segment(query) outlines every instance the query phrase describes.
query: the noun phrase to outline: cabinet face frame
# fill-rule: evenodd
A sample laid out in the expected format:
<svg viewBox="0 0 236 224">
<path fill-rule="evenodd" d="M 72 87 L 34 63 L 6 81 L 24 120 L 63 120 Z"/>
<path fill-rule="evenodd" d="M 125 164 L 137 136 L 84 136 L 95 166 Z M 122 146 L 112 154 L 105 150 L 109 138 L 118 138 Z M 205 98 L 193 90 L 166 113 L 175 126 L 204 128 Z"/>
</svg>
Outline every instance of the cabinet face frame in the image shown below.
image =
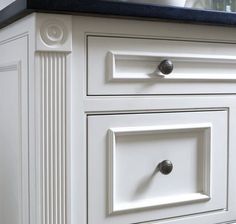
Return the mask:
<svg viewBox="0 0 236 224">
<path fill-rule="evenodd" d="M 121 97 L 117 96 L 104 98 L 102 97 L 87 96 L 86 67 L 86 39 L 87 35 L 92 35 L 105 36 L 103 35 L 136 38 L 157 38 L 186 40 L 211 42 L 236 43 L 235 36 L 235 29 L 222 27 L 219 32 L 219 27 L 200 26 L 185 24 L 161 23 L 157 22 L 113 19 L 97 18 L 78 16 L 73 16 L 72 34 L 73 36 L 73 57 L 71 57 L 72 64 L 71 91 L 70 90 L 72 107 L 71 120 L 71 134 L 72 156 L 71 160 L 72 176 L 72 184 L 71 189 L 72 193 L 71 208 L 72 223 L 87 223 L 88 216 L 86 212 L 87 211 L 86 198 L 87 193 L 86 186 L 86 171 L 87 161 L 86 152 L 87 134 L 86 123 L 87 115 L 98 114 L 139 113 L 166 111 L 176 111 L 184 109 L 193 110 L 197 110 L 203 108 L 230 108 L 230 114 L 235 113 L 235 105 L 232 103 L 236 98 L 224 95 L 223 99 L 219 96 L 208 95 L 204 96 L 198 96 L 202 102 L 192 102 L 197 96 L 181 96 L 182 100 L 178 96 L 170 95 L 168 100 L 165 96 L 161 97 L 156 96 L 152 97 L 148 96 L 137 99 L 137 96 Z M 209 223 L 225 223 L 226 220 L 235 220 L 236 218 L 233 213 L 228 212 L 228 219 L 224 215 L 217 217 L 217 219 L 209 217 Z M 189 224 L 188 217 L 184 217 L 184 220 L 174 222 L 180 224 Z M 230 145 L 235 146 L 234 141 L 230 137 Z M 201 218 L 196 217 L 196 223 L 202 222 Z M 235 92 L 235 88 L 230 88 L 231 93 Z M 235 127 L 230 127 L 230 131 L 235 131 Z M 234 199 L 231 199 L 231 205 L 235 204 Z M 236 193 L 232 186 L 232 192 Z M 230 121 L 235 122 L 233 117 Z M 229 33 L 226 37 L 225 33 Z M 172 29 L 174 24 L 175 29 Z"/>
<path fill-rule="evenodd" d="M 86 131 L 86 115 L 103 114 L 120 114 L 174 111 L 180 111 L 184 109 L 191 111 L 199 110 L 203 108 L 211 109 L 218 108 L 229 108 L 230 115 L 236 112 L 234 103 L 235 97 L 230 94 L 235 92 L 235 88 L 230 85 L 229 95 L 214 95 L 210 94 L 204 95 L 185 95 L 179 96 L 175 95 L 151 96 L 109 96 L 106 98 L 102 96 L 87 96 L 87 84 L 85 75 L 77 75 L 86 73 L 87 60 L 86 49 L 86 39 L 88 35 L 116 37 L 141 38 L 179 40 L 206 42 L 225 43 L 236 44 L 235 36 L 236 32 L 234 28 L 201 26 L 186 24 L 161 23 L 157 22 L 113 19 L 100 18 L 82 17 L 73 16 L 73 47 L 72 70 L 72 89 L 71 93 L 73 97 L 72 102 L 75 105 L 72 110 L 72 117 L 73 121 L 72 128 L 74 134 L 72 134 L 72 145 L 78 145 L 82 150 L 76 150 L 79 148 L 72 148 L 72 167 L 76 170 L 80 170 L 79 174 L 72 176 L 73 183 L 72 190 L 73 195 L 72 206 L 72 220 L 78 222 L 79 219 L 82 224 L 87 223 L 88 214 L 85 216 L 85 209 L 87 212 L 86 197 L 87 193 L 86 188 L 84 171 L 86 170 L 86 146 L 87 138 L 84 134 Z M 235 212 L 227 212 L 227 218 L 225 214 L 218 214 L 217 217 L 209 216 L 209 223 L 225 223 L 236 219 Z M 168 223 L 188 224 L 193 220 L 188 217 L 183 217 L 183 219 L 175 221 L 171 220 Z M 229 126 L 230 134 L 229 143 L 232 147 L 236 146 L 234 142 L 232 132 L 236 131 L 235 127 Z M 236 211 L 236 200 L 232 197 L 229 201 L 232 211 Z M 204 221 L 199 217 L 195 217 L 195 223 L 198 224 Z M 235 186 L 233 184 L 229 186 L 234 195 L 236 193 Z M 236 122 L 233 116 L 230 116 L 230 122 Z M 232 155 L 235 155 L 233 151 L 229 160 L 233 163 Z M 223 93 L 226 89 L 220 85 Z M 78 202 L 81 206 L 78 210 Z M 229 33 L 226 37 L 225 33 Z"/>
</svg>

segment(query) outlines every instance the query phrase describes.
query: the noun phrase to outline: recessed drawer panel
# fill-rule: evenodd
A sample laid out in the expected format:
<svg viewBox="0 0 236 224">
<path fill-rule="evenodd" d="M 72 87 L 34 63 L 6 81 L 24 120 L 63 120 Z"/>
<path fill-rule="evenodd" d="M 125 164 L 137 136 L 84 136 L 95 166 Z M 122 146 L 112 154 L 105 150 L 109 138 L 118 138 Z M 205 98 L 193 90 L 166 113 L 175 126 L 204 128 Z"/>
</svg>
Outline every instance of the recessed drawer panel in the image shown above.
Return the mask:
<svg viewBox="0 0 236 224">
<path fill-rule="evenodd" d="M 177 94 L 218 93 L 235 92 L 236 74 L 236 45 L 232 44 L 195 42 L 187 41 L 157 40 L 128 38 L 100 37 L 88 36 L 88 95 L 121 95 L 138 94 L 142 95 L 149 94 Z"/>
<path fill-rule="evenodd" d="M 89 224 L 95 224 L 99 223 L 110 224 L 114 223 L 118 224 L 135 223 L 171 218 L 186 215 L 205 215 L 212 212 L 224 212 L 227 206 L 227 111 L 200 111 L 198 112 L 156 113 L 152 114 L 110 115 L 89 116 L 88 121 L 88 202 Z"/>
</svg>

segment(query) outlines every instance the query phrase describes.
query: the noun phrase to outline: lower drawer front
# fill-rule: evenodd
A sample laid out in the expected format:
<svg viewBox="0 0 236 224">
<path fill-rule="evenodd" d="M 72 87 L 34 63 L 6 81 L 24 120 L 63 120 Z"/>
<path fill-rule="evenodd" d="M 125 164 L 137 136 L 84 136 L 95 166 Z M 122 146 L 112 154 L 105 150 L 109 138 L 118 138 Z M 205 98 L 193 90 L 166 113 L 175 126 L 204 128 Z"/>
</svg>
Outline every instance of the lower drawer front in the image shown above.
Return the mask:
<svg viewBox="0 0 236 224">
<path fill-rule="evenodd" d="M 108 224 L 116 224 L 137 223 L 155 220 L 159 220 L 187 215 L 205 215 L 214 212 L 223 212 L 227 207 L 227 111 L 217 111 L 180 112 L 164 113 L 119 115 L 92 115 L 88 117 L 88 206 L 89 224 L 103 223 Z"/>
</svg>

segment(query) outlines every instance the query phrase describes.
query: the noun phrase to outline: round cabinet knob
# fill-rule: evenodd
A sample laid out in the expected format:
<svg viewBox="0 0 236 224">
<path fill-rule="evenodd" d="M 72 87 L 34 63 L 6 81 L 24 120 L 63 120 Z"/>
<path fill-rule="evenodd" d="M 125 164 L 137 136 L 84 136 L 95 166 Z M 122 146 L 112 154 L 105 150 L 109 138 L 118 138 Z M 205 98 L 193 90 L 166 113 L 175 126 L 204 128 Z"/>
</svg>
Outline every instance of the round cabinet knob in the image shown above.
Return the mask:
<svg viewBox="0 0 236 224">
<path fill-rule="evenodd" d="M 165 75 L 167 75 L 171 73 L 172 73 L 173 69 L 174 69 L 174 65 L 173 65 L 172 61 L 168 60 L 163 60 L 158 66 L 159 71 Z"/>
<path fill-rule="evenodd" d="M 173 169 L 173 165 L 171 161 L 167 160 L 166 160 L 162 161 L 162 162 L 158 164 L 158 168 L 161 173 L 165 175 L 167 175 L 171 173 Z"/>
</svg>

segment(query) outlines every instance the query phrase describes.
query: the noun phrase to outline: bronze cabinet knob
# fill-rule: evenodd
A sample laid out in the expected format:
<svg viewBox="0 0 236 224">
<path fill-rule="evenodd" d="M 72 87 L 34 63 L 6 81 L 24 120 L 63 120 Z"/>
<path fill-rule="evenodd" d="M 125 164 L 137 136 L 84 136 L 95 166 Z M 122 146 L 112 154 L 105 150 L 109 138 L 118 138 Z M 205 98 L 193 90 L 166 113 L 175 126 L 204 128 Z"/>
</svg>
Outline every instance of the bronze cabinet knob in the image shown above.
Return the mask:
<svg viewBox="0 0 236 224">
<path fill-rule="evenodd" d="M 166 160 L 162 161 L 162 162 L 158 164 L 158 169 L 162 174 L 167 175 L 171 173 L 173 169 L 173 165 L 171 161 L 167 160 Z"/>
<path fill-rule="evenodd" d="M 174 69 L 174 65 L 173 65 L 172 61 L 168 60 L 164 60 L 158 65 L 158 69 L 162 74 L 167 75 L 171 73 L 172 73 L 173 69 Z"/>
</svg>

